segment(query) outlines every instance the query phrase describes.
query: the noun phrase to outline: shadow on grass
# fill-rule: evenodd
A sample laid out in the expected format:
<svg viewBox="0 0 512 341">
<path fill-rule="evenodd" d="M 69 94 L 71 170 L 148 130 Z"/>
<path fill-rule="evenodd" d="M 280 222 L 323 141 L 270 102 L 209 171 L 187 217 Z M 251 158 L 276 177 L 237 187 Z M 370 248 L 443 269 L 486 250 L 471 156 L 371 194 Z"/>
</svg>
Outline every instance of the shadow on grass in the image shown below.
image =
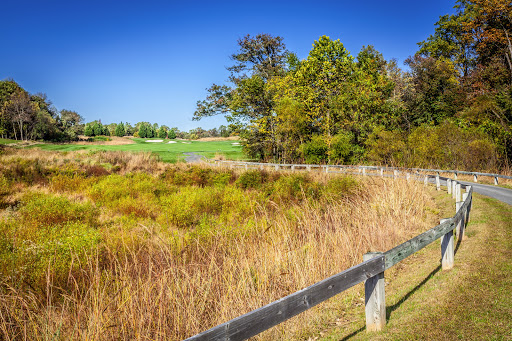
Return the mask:
<svg viewBox="0 0 512 341">
<path fill-rule="evenodd" d="M 339 340 L 341 341 L 348 340 L 353 337 L 355 336 L 366 329 L 366 327 L 364 326 L 359 329 L 355 331 L 341 339 Z"/>
<path fill-rule="evenodd" d="M 417 291 L 422 287 L 434 276 L 443 268 L 440 264 L 417 285 L 407 293 L 396 303 L 390 306 L 386 307 L 386 318 L 388 321 L 395 310 L 396 310 Z M 364 326 L 359 329 L 355 331 L 340 340 L 348 340 L 353 337 L 357 335 L 367 328 Z M 454 253 L 456 254 L 461 244 L 461 240 L 458 238 Z"/>
<path fill-rule="evenodd" d="M 393 312 L 399 308 L 404 302 L 418 290 L 426 284 L 435 274 L 441 270 L 441 265 L 439 265 L 429 274 L 416 286 L 412 289 L 406 294 L 396 303 L 393 305 L 387 307 L 386 309 L 386 313 L 387 319 L 389 319 Z"/>
</svg>

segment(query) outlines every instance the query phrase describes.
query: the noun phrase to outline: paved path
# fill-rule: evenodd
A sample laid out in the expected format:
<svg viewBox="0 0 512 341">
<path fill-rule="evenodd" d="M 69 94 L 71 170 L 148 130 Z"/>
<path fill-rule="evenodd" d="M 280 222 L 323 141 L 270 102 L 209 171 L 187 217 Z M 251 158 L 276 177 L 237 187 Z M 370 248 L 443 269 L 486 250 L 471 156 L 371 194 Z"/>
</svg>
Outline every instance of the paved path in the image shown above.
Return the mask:
<svg viewBox="0 0 512 341">
<path fill-rule="evenodd" d="M 204 158 L 204 156 L 196 154 L 193 152 L 185 152 L 184 155 L 186 155 L 185 161 L 188 163 L 192 163 L 201 162 Z"/>
<path fill-rule="evenodd" d="M 494 198 L 510 205 L 512 205 L 512 190 L 505 188 L 496 186 L 479 184 L 477 183 L 458 181 L 462 184 L 472 186 L 474 191 L 480 194 Z"/>
</svg>

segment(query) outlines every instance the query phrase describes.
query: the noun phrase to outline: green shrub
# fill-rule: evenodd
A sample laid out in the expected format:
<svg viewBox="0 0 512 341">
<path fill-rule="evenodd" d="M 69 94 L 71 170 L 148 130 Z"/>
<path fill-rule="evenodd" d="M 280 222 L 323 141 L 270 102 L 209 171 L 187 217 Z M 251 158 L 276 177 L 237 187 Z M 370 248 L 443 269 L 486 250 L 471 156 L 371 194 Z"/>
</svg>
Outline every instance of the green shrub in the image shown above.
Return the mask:
<svg viewBox="0 0 512 341">
<path fill-rule="evenodd" d="M 182 228 L 189 228 L 195 226 L 205 215 L 218 215 L 222 210 L 223 198 L 223 194 L 222 190 L 216 187 L 208 187 L 200 189 L 194 186 L 180 187 L 178 192 L 170 196 L 166 196 L 161 198 L 162 211 L 158 221 L 167 226 L 171 225 Z"/>
<path fill-rule="evenodd" d="M 354 135 L 349 132 L 344 132 L 336 135 L 332 138 L 329 153 L 331 163 L 341 164 L 345 164 L 350 162 L 352 157 L 354 153 L 354 144 L 352 143 L 354 139 Z"/>
<path fill-rule="evenodd" d="M 405 154 L 407 150 L 406 138 L 402 132 L 396 131 L 390 131 L 378 129 L 372 132 L 365 143 L 367 148 L 366 155 L 368 160 L 376 164 L 380 165 L 403 166 L 406 161 L 405 158 Z"/>
<path fill-rule="evenodd" d="M 96 208 L 89 203 L 78 203 L 70 201 L 67 197 L 38 193 L 29 193 L 23 197 L 21 206 L 17 212 L 20 218 L 20 223 L 27 227 L 33 227 L 38 228 L 44 226 L 51 226 L 74 222 L 81 222 L 92 226 L 96 226 L 96 219 L 98 212 Z"/>
<path fill-rule="evenodd" d="M 91 253 L 100 241 L 100 233 L 96 230 L 98 211 L 91 204 L 74 202 L 64 197 L 38 193 L 29 193 L 24 196 L 18 209 L 0 221 L 0 269 L 2 277 L 16 285 L 27 284 L 33 288 L 44 288 L 46 275 L 50 274 L 54 279 L 54 285 L 65 287 L 66 283 L 65 279 L 70 271 L 77 270 L 86 255 Z"/>
<path fill-rule="evenodd" d="M 300 201 L 305 198 L 318 198 L 321 193 L 321 186 L 319 183 L 312 181 L 310 177 L 306 174 L 294 174 L 290 175 L 286 175 L 281 177 L 274 182 L 270 184 L 270 190 L 269 194 L 271 199 L 277 201 Z"/>
<path fill-rule="evenodd" d="M 312 140 L 308 142 L 301 145 L 301 151 L 303 155 L 305 162 L 309 164 L 321 164 L 325 163 L 328 159 L 328 146 L 323 136 L 313 136 Z"/>
<path fill-rule="evenodd" d="M 263 183 L 268 179 L 268 173 L 258 170 L 248 170 L 243 172 L 236 181 L 236 185 L 241 188 L 246 189 L 256 189 L 261 187 Z"/>
</svg>

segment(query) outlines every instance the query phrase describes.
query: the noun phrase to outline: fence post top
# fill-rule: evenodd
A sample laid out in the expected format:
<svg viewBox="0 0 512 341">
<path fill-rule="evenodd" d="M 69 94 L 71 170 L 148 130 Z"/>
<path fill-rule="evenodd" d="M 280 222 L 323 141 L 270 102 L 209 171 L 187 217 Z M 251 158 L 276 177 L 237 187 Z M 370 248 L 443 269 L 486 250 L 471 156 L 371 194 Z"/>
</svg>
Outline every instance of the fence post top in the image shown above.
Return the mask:
<svg viewBox="0 0 512 341">
<path fill-rule="evenodd" d="M 366 261 L 376 257 L 378 257 L 384 254 L 384 252 L 377 251 L 375 252 L 368 252 L 363 255 L 363 260 Z"/>
</svg>

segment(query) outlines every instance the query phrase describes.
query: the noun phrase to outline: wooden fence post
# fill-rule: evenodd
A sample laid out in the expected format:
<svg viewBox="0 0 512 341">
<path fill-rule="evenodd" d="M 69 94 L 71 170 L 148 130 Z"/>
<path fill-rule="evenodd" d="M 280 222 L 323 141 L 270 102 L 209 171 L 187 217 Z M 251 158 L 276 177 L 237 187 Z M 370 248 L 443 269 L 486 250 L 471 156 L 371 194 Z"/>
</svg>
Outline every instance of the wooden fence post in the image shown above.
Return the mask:
<svg viewBox="0 0 512 341">
<path fill-rule="evenodd" d="M 441 237 L 441 244 L 442 266 L 442 270 L 449 270 L 453 268 L 454 264 L 454 243 L 453 230 L 451 230 L 447 233 Z M 441 224 L 447 221 L 451 219 L 441 219 Z"/>
<path fill-rule="evenodd" d="M 383 329 L 386 323 L 385 287 L 384 272 L 383 272 L 369 278 L 365 282 L 365 304 L 366 326 L 366 331 L 368 332 L 379 331 Z M 363 255 L 363 262 L 384 254 L 381 252 L 370 252 Z"/>
<path fill-rule="evenodd" d="M 457 182 L 458 181 L 452 180 L 452 198 L 455 199 L 457 198 L 456 188 Z"/>
<path fill-rule="evenodd" d="M 447 179 L 446 182 L 447 186 L 447 190 L 448 194 L 451 194 L 452 190 L 451 179 Z"/>
<path fill-rule="evenodd" d="M 278 171 L 280 168 L 281 167 L 277 164 L 274 166 L 276 171 Z"/>
<path fill-rule="evenodd" d="M 436 187 L 437 191 L 440 191 L 440 178 L 439 173 L 437 173 L 436 178 Z"/>
<path fill-rule="evenodd" d="M 494 185 L 498 185 L 498 178 L 496 175 L 494 178 Z"/>
<path fill-rule="evenodd" d="M 366 168 L 363 168 L 362 170 L 363 176 L 366 176 Z"/>
<path fill-rule="evenodd" d="M 382 178 L 384 170 L 383 168 L 380 168 L 380 175 Z"/>
<path fill-rule="evenodd" d="M 474 182 L 477 183 L 478 182 L 478 178 L 476 174 L 474 174 Z"/>
<path fill-rule="evenodd" d="M 456 226 L 457 235 L 457 239 L 460 240 L 462 240 L 464 236 L 464 231 L 466 216 L 466 212 L 464 212 L 464 213 L 459 221 Z M 463 201 L 459 201 L 457 202 L 456 203 L 456 213 L 459 211 L 462 206 L 464 202 Z"/>
<path fill-rule="evenodd" d="M 462 199 L 461 184 L 457 182 L 455 188 L 455 196 L 456 202 L 460 202 Z"/>
<path fill-rule="evenodd" d="M 406 174 L 406 180 L 409 181 L 410 179 L 410 174 L 408 171 Z"/>
<path fill-rule="evenodd" d="M 325 173 L 329 173 L 329 166 L 325 166 Z"/>
<path fill-rule="evenodd" d="M 425 175 L 424 180 L 424 185 L 427 186 L 428 184 L 428 175 Z"/>
<path fill-rule="evenodd" d="M 398 171 L 396 169 L 395 171 L 394 169 L 393 174 L 394 179 L 396 179 L 398 175 Z"/>
</svg>

